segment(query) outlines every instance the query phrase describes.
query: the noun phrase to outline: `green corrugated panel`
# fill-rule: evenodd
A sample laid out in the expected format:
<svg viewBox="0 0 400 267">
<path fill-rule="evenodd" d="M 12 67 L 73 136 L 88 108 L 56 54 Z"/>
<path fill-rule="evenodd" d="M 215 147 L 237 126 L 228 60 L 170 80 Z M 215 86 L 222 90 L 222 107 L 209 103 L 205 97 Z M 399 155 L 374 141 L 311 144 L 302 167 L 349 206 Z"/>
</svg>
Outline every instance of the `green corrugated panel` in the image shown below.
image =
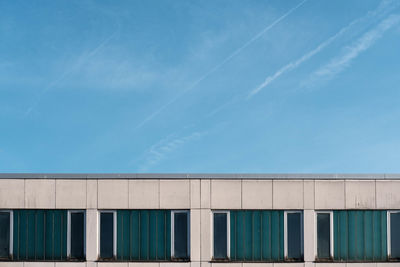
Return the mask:
<svg viewBox="0 0 400 267">
<path fill-rule="evenodd" d="M 284 233 L 283 228 L 284 224 L 283 217 L 283 211 L 262 211 L 248 210 L 244 211 L 232 210 L 230 213 L 231 245 L 230 243 L 232 261 L 282 261 L 284 257 L 284 247 L 283 238 Z"/>
<path fill-rule="evenodd" d="M 139 261 L 170 260 L 171 257 L 170 248 L 171 237 L 170 239 L 171 226 L 170 221 L 171 219 L 169 210 L 119 210 L 117 213 L 117 259 L 123 261 Z"/>
<path fill-rule="evenodd" d="M 386 230 L 386 211 L 370 211 L 360 210 L 356 211 L 352 210 L 350 211 L 334 211 L 334 259 L 340 261 L 384 261 L 387 259 Z"/>
<path fill-rule="evenodd" d="M 14 255 L 13 260 L 65 260 L 67 252 L 67 210 L 14 210 Z"/>
</svg>

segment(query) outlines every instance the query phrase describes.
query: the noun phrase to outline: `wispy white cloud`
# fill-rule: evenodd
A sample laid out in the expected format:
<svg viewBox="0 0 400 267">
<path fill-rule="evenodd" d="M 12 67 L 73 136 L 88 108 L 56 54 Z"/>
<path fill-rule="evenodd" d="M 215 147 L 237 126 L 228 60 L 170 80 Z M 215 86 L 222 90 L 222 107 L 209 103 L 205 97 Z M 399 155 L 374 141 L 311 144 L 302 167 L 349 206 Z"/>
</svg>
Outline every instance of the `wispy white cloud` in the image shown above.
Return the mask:
<svg viewBox="0 0 400 267">
<path fill-rule="evenodd" d="M 178 137 L 174 134 L 170 135 L 151 146 L 145 153 L 144 157 L 146 161 L 140 166 L 139 171 L 147 171 L 153 166 L 157 164 L 164 159 L 167 155 L 172 153 L 178 149 L 186 144 L 200 139 L 209 133 L 207 131 L 201 132 L 196 131 L 188 135 L 182 137 Z"/>
<path fill-rule="evenodd" d="M 361 24 L 367 20 L 380 15 L 385 14 L 389 11 L 398 6 L 398 3 L 390 1 L 383 1 L 375 11 L 369 12 L 364 16 L 351 22 L 351 23 L 344 27 L 335 34 L 324 41 L 315 48 L 302 56 L 296 60 L 289 63 L 278 70 L 273 74 L 267 77 L 264 82 L 263 82 L 254 89 L 247 95 L 247 99 L 251 98 L 269 85 L 282 75 L 298 67 L 302 64 L 310 59 L 322 51 L 333 42 L 355 26 Z"/>
<path fill-rule="evenodd" d="M 176 95 L 170 100 L 158 109 L 156 110 L 148 116 L 135 127 L 136 130 L 140 128 L 159 114 L 172 104 L 174 103 L 183 96 L 194 89 L 200 83 L 227 63 L 239 54 L 250 45 L 261 37 L 279 23 L 303 5 L 307 0 L 304 0 L 298 4 L 270 24 L 237 49 L 227 57 L 204 74 L 188 86 L 187 88 Z"/>
<path fill-rule="evenodd" d="M 327 80 L 332 78 L 339 73 L 348 67 L 355 58 L 372 46 L 382 37 L 385 32 L 400 22 L 400 15 L 391 15 L 385 19 L 375 27 L 371 30 L 367 32 L 363 35 L 350 46 L 345 48 L 343 53 L 341 55 L 334 58 L 328 63 L 320 68 L 318 70 L 311 74 L 309 78 L 304 85 L 310 86 L 319 80 L 323 79 Z"/>
</svg>

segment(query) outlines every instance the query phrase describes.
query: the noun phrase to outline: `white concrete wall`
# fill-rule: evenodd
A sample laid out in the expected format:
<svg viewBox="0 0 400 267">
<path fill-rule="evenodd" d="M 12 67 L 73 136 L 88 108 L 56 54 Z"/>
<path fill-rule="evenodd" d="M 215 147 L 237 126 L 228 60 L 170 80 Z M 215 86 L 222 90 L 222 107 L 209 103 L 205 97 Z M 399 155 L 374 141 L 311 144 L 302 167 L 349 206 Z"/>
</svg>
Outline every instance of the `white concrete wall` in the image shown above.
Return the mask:
<svg viewBox="0 0 400 267">
<path fill-rule="evenodd" d="M 155 179 L 14 179 L 0 179 L 0 209 L 20 209 L 24 208 L 35 209 L 86 209 L 87 234 L 86 241 L 87 262 L 81 263 L 60 262 L 54 263 L 0 262 L 0 267 L 34 267 L 38 266 L 65 267 L 135 267 L 139 266 L 148 267 L 274 267 L 298 266 L 311 267 L 339 267 L 364 266 L 369 267 L 400 266 L 400 263 L 374 263 L 370 264 L 342 263 L 314 263 L 315 253 L 314 241 L 315 229 L 315 210 L 350 209 L 400 209 L 400 180 L 315 180 L 306 178 L 294 180 L 264 179 L 233 179 L 229 180 L 215 179 Z M 176 262 L 166 263 L 128 263 L 96 262 L 98 255 L 98 209 L 190 209 L 191 227 L 191 262 L 181 263 Z M 304 210 L 304 263 L 211 263 L 211 218 L 213 209 L 225 210 L 234 209 L 269 209 Z"/>
</svg>

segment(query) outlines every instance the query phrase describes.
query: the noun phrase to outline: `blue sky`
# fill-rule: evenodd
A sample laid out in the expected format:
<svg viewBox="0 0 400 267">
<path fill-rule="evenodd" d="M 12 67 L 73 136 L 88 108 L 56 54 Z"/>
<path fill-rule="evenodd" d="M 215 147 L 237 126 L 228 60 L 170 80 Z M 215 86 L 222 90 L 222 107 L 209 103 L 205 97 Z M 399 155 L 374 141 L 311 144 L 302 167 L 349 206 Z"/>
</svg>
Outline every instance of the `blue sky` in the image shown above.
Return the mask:
<svg viewBox="0 0 400 267">
<path fill-rule="evenodd" d="M 354 0 L 321 1 L 317 0 L 225 0 L 203 1 L 179 0 L 119 1 L 109 0 L 89 1 L 81 0 L 18 1 L 0 0 L 0 172 L 331 172 L 400 172 L 400 1 Z"/>
</svg>

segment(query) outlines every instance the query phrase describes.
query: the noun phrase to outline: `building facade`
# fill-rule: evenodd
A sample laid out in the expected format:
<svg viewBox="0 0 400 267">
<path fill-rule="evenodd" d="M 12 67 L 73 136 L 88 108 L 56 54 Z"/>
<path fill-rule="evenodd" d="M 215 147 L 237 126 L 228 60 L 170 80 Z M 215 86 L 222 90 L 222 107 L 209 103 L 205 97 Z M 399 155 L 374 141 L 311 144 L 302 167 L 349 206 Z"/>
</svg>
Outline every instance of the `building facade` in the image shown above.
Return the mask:
<svg viewBox="0 0 400 267">
<path fill-rule="evenodd" d="M 138 266 L 151 267 L 296 267 L 327 266 L 348 267 L 365 266 L 369 267 L 400 266 L 400 175 L 378 174 L 364 175 L 350 174 L 142 174 L 0 174 L 0 267 L 134 267 Z"/>
</svg>

